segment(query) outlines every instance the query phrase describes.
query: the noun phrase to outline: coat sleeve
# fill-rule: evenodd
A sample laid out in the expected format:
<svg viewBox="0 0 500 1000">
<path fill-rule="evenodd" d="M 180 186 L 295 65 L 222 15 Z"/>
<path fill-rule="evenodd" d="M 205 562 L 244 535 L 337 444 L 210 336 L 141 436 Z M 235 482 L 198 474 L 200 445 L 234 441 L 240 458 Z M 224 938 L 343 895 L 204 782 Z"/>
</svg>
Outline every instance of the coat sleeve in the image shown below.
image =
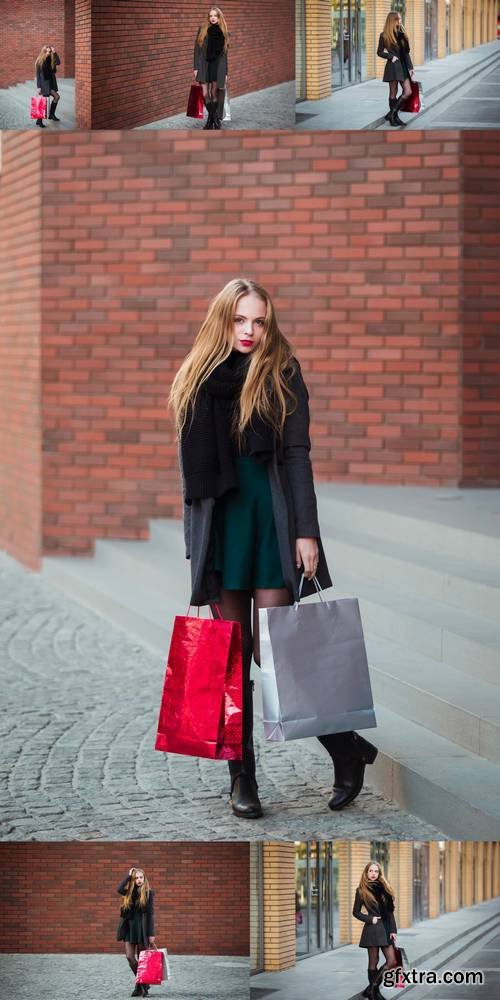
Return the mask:
<svg viewBox="0 0 500 1000">
<path fill-rule="evenodd" d="M 297 400 L 296 410 L 286 416 L 283 440 L 283 458 L 292 495 L 295 519 L 295 538 L 319 538 L 320 534 L 317 511 L 317 502 L 314 487 L 312 468 L 309 454 L 311 446 L 309 434 L 309 394 L 298 365 L 289 385 Z"/>
<path fill-rule="evenodd" d="M 182 484 L 183 506 L 183 516 L 184 538 L 186 554 L 186 559 L 190 559 L 191 555 L 191 518 L 192 504 L 186 500 L 185 478 L 183 470 L 180 441 L 179 443 L 178 454 L 179 466 Z"/>
<path fill-rule="evenodd" d="M 377 56 L 392 62 L 393 57 L 393 53 L 389 52 L 389 51 L 385 46 L 383 33 L 381 33 L 379 39 L 377 51 Z"/>
<path fill-rule="evenodd" d="M 414 69 L 410 54 L 410 50 L 409 49 L 406 55 L 406 60 L 409 71 Z"/>
<path fill-rule="evenodd" d="M 193 66 L 195 70 L 200 70 L 201 52 L 201 48 L 198 44 L 198 37 L 200 28 L 197 30 L 194 47 L 193 62 Z"/>
<path fill-rule="evenodd" d="M 361 921 L 366 924 L 372 924 L 373 918 L 367 914 L 362 913 L 361 908 L 363 904 L 358 889 L 356 891 L 352 913 L 355 918 Z"/>
<path fill-rule="evenodd" d="M 154 925 L 154 893 L 151 889 L 148 899 L 147 907 L 146 911 L 147 925 L 147 933 L 148 937 L 153 937 L 155 932 Z"/>
<path fill-rule="evenodd" d="M 61 64 L 61 60 L 57 52 L 55 52 L 55 62 L 56 66 L 59 66 Z"/>
<path fill-rule="evenodd" d="M 389 915 L 390 933 L 397 933 L 397 926 L 394 912 L 391 912 Z"/>
<path fill-rule="evenodd" d="M 128 874 L 125 879 L 121 882 L 117 890 L 117 892 L 124 896 L 126 895 L 127 889 L 127 885 L 129 881 L 130 876 Z"/>
<path fill-rule="evenodd" d="M 40 65 L 36 65 L 36 85 L 38 89 L 41 89 L 42 83 L 42 78 Z"/>
</svg>

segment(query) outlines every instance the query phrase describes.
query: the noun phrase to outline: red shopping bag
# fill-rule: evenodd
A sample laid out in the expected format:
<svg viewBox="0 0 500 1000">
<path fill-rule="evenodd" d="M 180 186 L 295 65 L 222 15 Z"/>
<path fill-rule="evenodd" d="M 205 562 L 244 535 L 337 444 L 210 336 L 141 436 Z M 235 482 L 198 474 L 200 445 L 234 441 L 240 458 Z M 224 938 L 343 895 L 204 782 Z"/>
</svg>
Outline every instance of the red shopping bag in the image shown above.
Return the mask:
<svg viewBox="0 0 500 1000">
<path fill-rule="evenodd" d="M 242 664 L 240 623 L 216 618 L 206 619 L 188 616 L 175 617 L 167 664 L 155 746 L 157 750 L 215 759 L 242 760 Z"/>
<path fill-rule="evenodd" d="M 159 985 L 162 983 L 163 958 L 161 951 L 154 949 L 145 949 L 140 952 L 138 960 L 138 965 L 136 979 L 136 984 Z"/>
<path fill-rule="evenodd" d="M 40 95 L 31 97 L 31 106 L 30 117 L 33 119 L 42 119 L 47 117 L 47 106 L 48 98 Z"/>
<path fill-rule="evenodd" d="M 199 84 L 192 84 L 190 90 L 186 115 L 189 117 L 197 119 L 203 119 L 205 106 L 203 96 L 203 87 Z"/>
<path fill-rule="evenodd" d="M 421 109 L 420 85 L 418 81 L 411 80 L 411 86 L 412 90 L 411 94 L 400 108 L 401 112 L 412 113 L 418 113 Z"/>
</svg>

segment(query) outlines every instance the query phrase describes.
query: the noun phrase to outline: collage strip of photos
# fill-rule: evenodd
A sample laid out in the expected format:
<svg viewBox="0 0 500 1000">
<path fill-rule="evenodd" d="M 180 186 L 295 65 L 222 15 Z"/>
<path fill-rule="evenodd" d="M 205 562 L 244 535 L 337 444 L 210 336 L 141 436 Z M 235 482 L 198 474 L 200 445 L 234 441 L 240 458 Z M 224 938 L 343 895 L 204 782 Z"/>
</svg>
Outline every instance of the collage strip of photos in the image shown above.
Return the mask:
<svg viewBox="0 0 500 1000">
<path fill-rule="evenodd" d="M 1 994 L 23 1000 L 120 1000 L 128 996 L 182 1000 L 500 1000 L 500 4 L 495 0 L 256 0 L 209 7 L 194 0 L 0 0 L 0 562 L 0 860 L 6 884 L 0 918 Z"/>
</svg>

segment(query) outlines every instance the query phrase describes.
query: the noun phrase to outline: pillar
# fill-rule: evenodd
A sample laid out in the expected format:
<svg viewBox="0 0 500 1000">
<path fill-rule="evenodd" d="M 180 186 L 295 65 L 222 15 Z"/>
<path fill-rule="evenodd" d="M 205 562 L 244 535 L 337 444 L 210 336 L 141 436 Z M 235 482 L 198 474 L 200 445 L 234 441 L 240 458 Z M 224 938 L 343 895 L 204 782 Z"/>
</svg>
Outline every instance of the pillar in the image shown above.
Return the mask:
<svg viewBox="0 0 500 1000">
<path fill-rule="evenodd" d="M 296 958 L 295 931 L 295 850 L 293 842 L 265 842 L 263 846 L 263 897 L 264 919 L 264 967 L 266 971 L 281 971 L 294 966 Z"/>
</svg>

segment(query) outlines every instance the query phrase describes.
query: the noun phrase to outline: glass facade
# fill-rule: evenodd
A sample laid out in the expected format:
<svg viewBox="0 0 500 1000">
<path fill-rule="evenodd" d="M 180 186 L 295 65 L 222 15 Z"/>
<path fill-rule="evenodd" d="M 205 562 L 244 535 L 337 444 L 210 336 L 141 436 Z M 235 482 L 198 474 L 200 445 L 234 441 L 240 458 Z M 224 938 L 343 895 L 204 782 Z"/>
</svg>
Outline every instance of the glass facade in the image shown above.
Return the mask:
<svg viewBox="0 0 500 1000">
<path fill-rule="evenodd" d="M 331 55 L 332 89 L 336 89 L 367 80 L 366 35 L 366 0 L 332 0 L 331 7 Z"/>
<path fill-rule="evenodd" d="M 415 922 L 429 918 L 429 845 L 424 843 L 415 842 L 413 849 L 413 919 Z"/>
<path fill-rule="evenodd" d="M 295 850 L 296 866 L 296 955 L 298 959 L 330 950 L 339 945 L 338 936 L 338 860 L 336 846 L 330 842 L 315 842 L 297 842 Z"/>
</svg>

